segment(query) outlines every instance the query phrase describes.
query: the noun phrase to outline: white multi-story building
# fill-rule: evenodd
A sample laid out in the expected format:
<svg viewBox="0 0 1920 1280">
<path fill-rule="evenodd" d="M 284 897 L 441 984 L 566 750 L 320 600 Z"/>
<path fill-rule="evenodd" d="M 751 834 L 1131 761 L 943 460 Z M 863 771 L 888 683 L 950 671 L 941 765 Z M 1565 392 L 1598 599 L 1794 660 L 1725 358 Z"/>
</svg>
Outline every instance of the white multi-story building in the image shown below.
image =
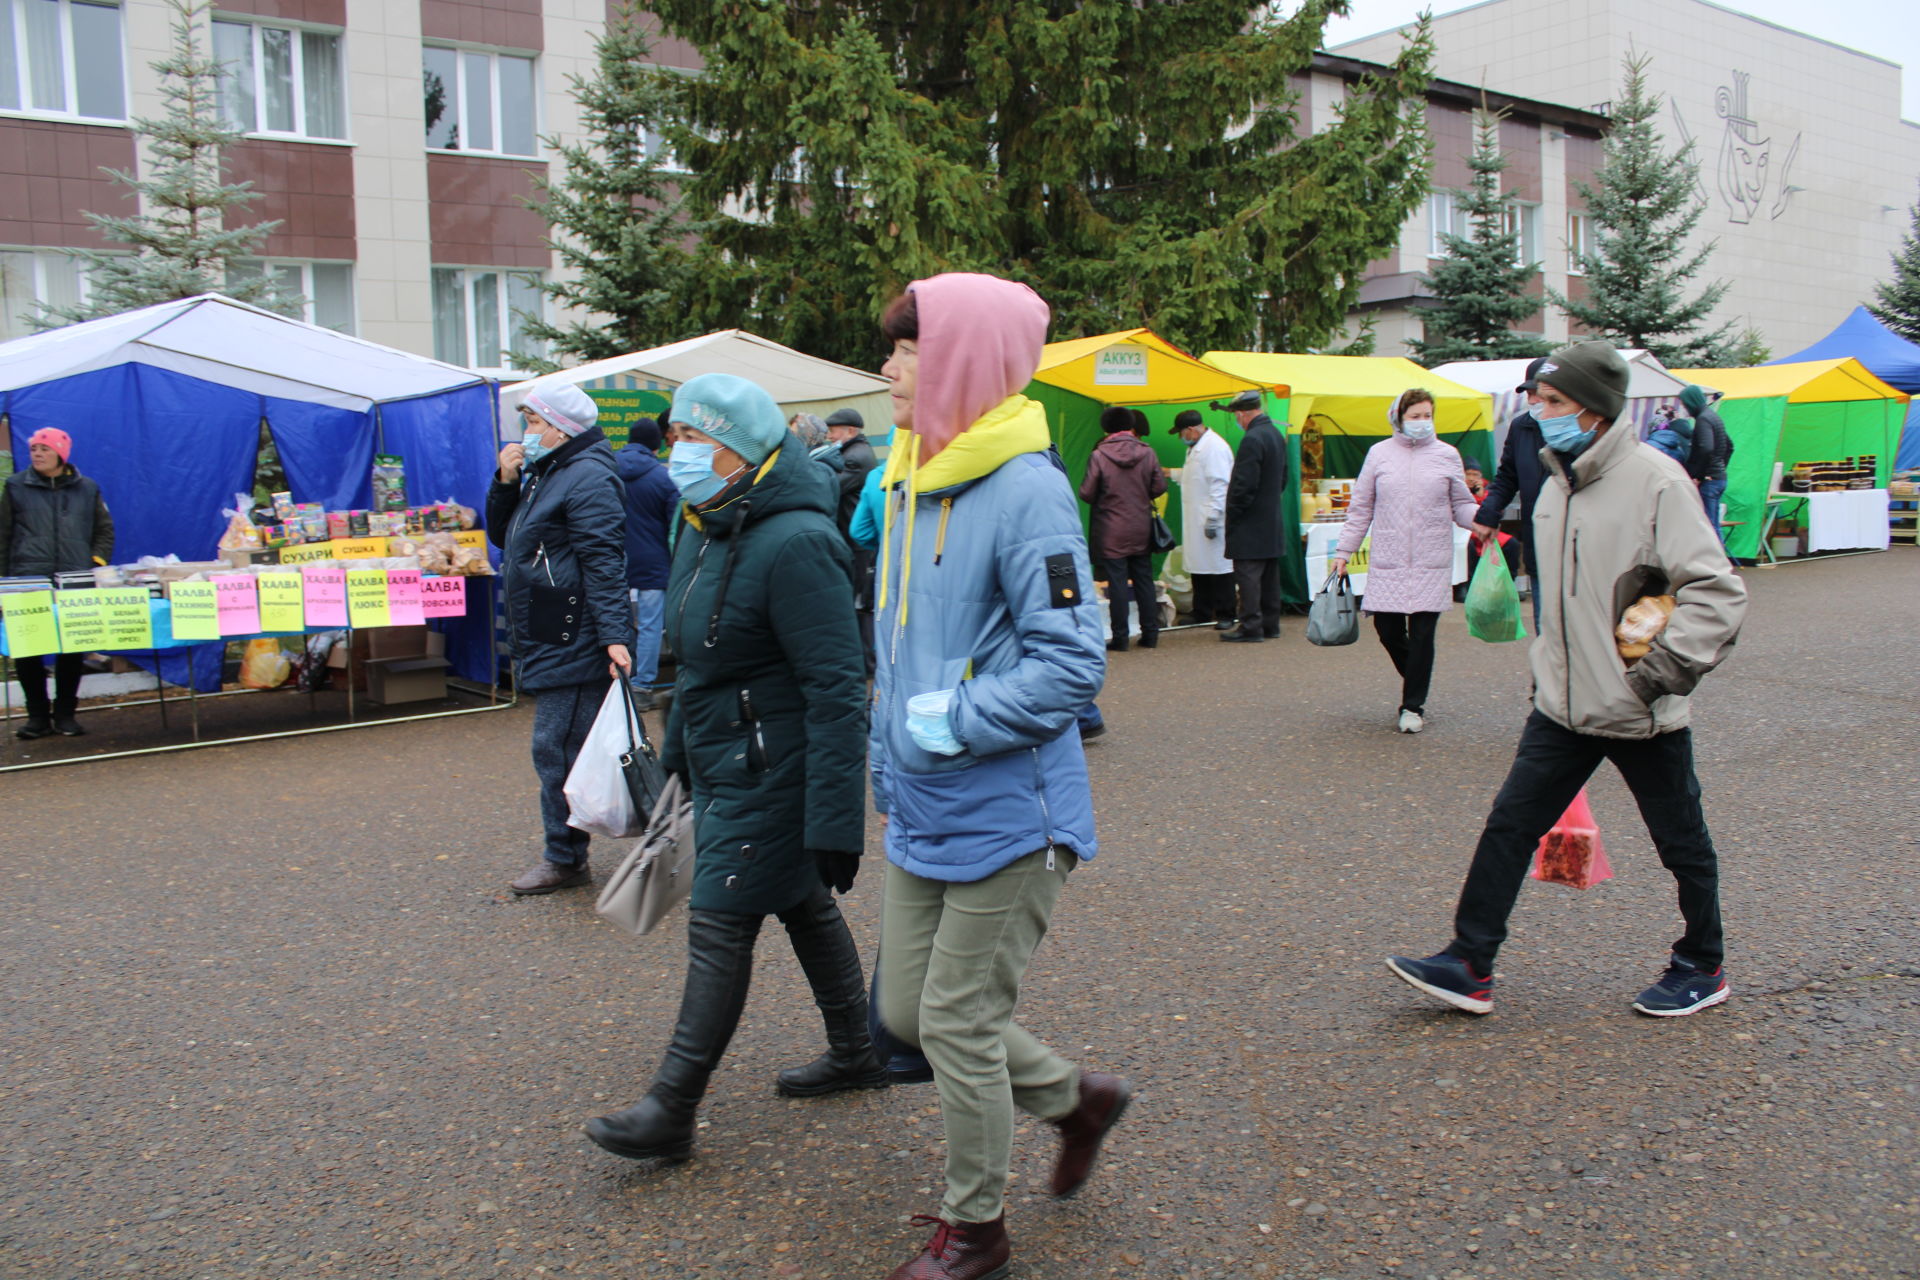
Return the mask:
<svg viewBox="0 0 1920 1280">
<path fill-rule="evenodd" d="M 1627 55 L 1646 55 L 1649 84 L 1664 99 L 1659 124 L 1672 146 L 1691 138 L 1701 166 L 1699 195 L 1706 206 L 1695 243 L 1715 242 L 1703 277 L 1731 283 L 1716 318 L 1758 330 L 1777 353 L 1793 352 L 1825 335 L 1889 275 L 1889 258 L 1907 230 L 1920 176 L 1920 125 L 1900 118 L 1900 66 L 1700 0 L 1491 0 L 1433 20 L 1437 75 L 1451 81 L 1604 113 L 1618 92 Z M 1567 238 L 1583 234 L 1577 193 L 1560 219 L 1542 204 L 1541 281 L 1576 297 L 1580 281 L 1568 278 Z M 1431 228 L 1415 218 L 1396 263 L 1376 264 L 1375 277 L 1414 276 L 1426 269 Z M 1549 129 L 1540 170 L 1591 168 L 1584 146 Z M 1380 309 L 1382 338 L 1418 332 L 1417 288 Z M 1342 45 L 1334 52 L 1372 61 L 1389 61 L 1405 39 L 1398 29 Z M 1449 149 L 1438 139 L 1436 187 L 1465 185 L 1458 176 L 1442 172 Z M 1567 336 L 1566 317 L 1550 310 L 1544 321 L 1547 337 Z M 1368 282 L 1378 300 L 1395 290 Z"/>
</svg>

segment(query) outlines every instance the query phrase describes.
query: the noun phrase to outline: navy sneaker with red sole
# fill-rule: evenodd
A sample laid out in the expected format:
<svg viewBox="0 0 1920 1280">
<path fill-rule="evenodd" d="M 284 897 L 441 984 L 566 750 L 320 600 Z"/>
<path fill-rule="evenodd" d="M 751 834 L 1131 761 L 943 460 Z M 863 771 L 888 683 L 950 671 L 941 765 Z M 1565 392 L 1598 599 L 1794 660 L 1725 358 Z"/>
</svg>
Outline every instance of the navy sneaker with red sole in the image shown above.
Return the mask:
<svg viewBox="0 0 1920 1280">
<path fill-rule="evenodd" d="M 1490 1013 L 1492 1009 L 1491 993 L 1494 978 L 1476 976 L 1466 961 L 1445 952 L 1423 959 L 1394 956 L 1387 959 L 1388 968 L 1409 985 L 1459 1010 L 1478 1015 Z"/>
</svg>

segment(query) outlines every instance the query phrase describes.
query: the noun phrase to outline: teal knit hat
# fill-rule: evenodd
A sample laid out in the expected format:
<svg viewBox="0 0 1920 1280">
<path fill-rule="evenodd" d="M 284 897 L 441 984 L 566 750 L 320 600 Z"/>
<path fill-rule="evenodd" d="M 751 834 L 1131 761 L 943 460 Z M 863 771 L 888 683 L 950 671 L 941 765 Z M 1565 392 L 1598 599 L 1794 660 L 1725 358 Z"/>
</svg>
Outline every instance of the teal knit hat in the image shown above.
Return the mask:
<svg viewBox="0 0 1920 1280">
<path fill-rule="evenodd" d="M 758 466 L 778 448 L 788 433 L 779 407 L 768 392 L 755 383 L 731 374 L 701 374 L 683 383 L 675 392 L 669 415 L 670 423 L 696 428 L 752 465 Z"/>
</svg>

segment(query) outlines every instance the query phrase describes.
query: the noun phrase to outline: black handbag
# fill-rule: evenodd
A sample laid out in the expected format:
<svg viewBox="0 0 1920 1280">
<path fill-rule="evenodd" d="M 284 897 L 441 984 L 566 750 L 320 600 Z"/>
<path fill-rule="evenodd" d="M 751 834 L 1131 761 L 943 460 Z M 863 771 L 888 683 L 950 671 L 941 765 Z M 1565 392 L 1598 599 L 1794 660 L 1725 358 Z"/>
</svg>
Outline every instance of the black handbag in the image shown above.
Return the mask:
<svg viewBox="0 0 1920 1280">
<path fill-rule="evenodd" d="M 1162 554 L 1172 551 L 1176 545 L 1175 538 L 1165 520 L 1158 513 L 1150 517 L 1150 551 L 1154 554 Z"/>
<path fill-rule="evenodd" d="M 616 676 L 616 680 L 622 688 L 626 708 L 629 732 L 629 747 L 619 756 L 619 762 L 636 814 L 653 814 L 666 785 L 667 777 L 654 746 L 647 736 L 644 724 L 634 700 L 631 685 L 625 678 Z"/>
</svg>

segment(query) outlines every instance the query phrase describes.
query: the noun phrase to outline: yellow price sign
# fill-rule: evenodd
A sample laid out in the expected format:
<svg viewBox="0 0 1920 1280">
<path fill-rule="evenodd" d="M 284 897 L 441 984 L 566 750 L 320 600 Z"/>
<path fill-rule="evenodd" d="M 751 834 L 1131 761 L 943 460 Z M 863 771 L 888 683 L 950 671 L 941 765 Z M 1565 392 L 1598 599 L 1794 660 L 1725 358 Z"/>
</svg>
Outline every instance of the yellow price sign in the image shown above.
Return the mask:
<svg viewBox="0 0 1920 1280">
<path fill-rule="evenodd" d="M 352 539 L 335 539 L 329 544 L 332 550 L 333 558 L 340 561 L 374 559 L 384 558 L 387 554 L 387 538 L 383 536 Z"/>
<path fill-rule="evenodd" d="M 107 635 L 105 641 L 108 650 L 135 650 L 151 648 L 153 643 L 152 614 L 149 593 L 143 587 L 103 589 L 100 593 L 105 609 Z"/>
<path fill-rule="evenodd" d="M 297 573 L 259 575 L 258 584 L 261 630 L 268 633 L 299 632 L 304 629 L 304 579 Z"/>
<path fill-rule="evenodd" d="M 389 588 L 387 571 L 383 569 L 370 570 L 348 570 L 345 575 L 349 625 L 355 628 L 372 628 L 390 626 Z"/>
<path fill-rule="evenodd" d="M 54 608 L 53 593 L 49 590 L 4 593 L 0 598 L 0 622 L 3 626 L 10 656 L 16 658 L 45 655 L 59 651 L 58 626 Z"/>
<path fill-rule="evenodd" d="M 65 653 L 87 653 L 100 651 L 105 647 L 107 635 L 106 608 L 99 589 L 61 591 L 55 599 L 61 638 L 61 651 Z"/>
<path fill-rule="evenodd" d="M 169 585 L 172 636 L 179 640 L 215 640 L 221 637 L 217 592 L 212 581 L 176 582 Z"/>
<path fill-rule="evenodd" d="M 334 558 L 334 542 L 322 542 L 281 548 L 278 561 L 282 565 L 293 566 L 330 560 Z"/>
</svg>

